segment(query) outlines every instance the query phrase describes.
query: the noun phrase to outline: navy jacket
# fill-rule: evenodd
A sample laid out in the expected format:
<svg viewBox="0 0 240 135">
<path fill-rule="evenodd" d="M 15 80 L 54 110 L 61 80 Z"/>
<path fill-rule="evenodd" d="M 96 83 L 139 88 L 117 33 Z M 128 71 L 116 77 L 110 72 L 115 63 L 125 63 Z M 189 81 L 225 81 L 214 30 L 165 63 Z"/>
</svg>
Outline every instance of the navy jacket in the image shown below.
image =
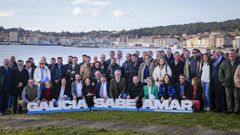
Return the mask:
<svg viewBox="0 0 240 135">
<path fill-rule="evenodd" d="M 100 98 L 100 92 L 101 86 L 101 82 L 97 82 L 94 89 L 94 96 L 96 96 L 96 98 Z M 109 93 L 110 83 L 107 81 L 106 80 L 107 86 L 107 93 L 108 97 L 110 97 Z"/>
</svg>

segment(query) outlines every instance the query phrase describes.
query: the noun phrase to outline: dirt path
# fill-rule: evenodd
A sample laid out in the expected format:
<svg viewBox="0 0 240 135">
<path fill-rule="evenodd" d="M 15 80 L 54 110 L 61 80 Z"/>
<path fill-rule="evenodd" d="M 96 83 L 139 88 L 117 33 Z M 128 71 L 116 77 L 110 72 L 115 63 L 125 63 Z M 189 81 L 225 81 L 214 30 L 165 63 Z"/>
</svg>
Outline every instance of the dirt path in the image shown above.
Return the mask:
<svg viewBox="0 0 240 135">
<path fill-rule="evenodd" d="M 231 132 L 218 130 L 214 130 L 206 128 L 200 127 L 194 128 L 190 128 L 175 126 L 155 125 L 126 124 L 121 122 L 107 122 L 89 121 L 85 121 L 65 120 L 56 120 L 52 121 L 44 120 L 40 120 L 36 118 L 20 118 L 18 119 L 0 119 L 0 128 L 4 130 L 5 129 L 13 128 L 18 129 L 29 127 L 50 126 L 66 126 L 73 127 L 90 128 L 103 129 L 107 130 L 120 131 L 133 131 L 147 133 L 156 133 L 171 134 L 188 135 L 192 134 L 203 135 L 227 134 L 240 134 L 240 132 L 238 131 L 233 131 Z"/>
</svg>

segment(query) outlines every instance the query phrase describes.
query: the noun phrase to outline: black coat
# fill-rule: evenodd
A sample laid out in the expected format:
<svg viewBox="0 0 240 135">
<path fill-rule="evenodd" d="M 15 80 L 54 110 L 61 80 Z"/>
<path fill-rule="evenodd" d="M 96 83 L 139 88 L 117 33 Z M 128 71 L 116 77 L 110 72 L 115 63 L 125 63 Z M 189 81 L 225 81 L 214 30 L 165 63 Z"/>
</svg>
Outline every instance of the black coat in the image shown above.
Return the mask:
<svg viewBox="0 0 240 135">
<path fill-rule="evenodd" d="M 184 62 L 180 60 L 177 65 L 176 65 L 174 61 L 170 63 L 170 67 L 172 71 L 172 83 L 175 84 L 177 82 L 179 82 L 179 75 L 183 73 L 184 71 Z"/>
<path fill-rule="evenodd" d="M 46 92 L 46 89 L 42 90 L 41 89 L 41 93 L 40 100 L 46 99 L 46 94 L 45 96 Z M 50 100 L 51 100 L 55 97 L 55 93 L 56 94 L 54 89 L 52 88 L 51 87 L 50 94 Z"/>
<path fill-rule="evenodd" d="M 143 96 L 144 95 L 143 90 L 143 85 L 140 81 L 137 85 L 137 86 L 133 83 L 132 82 L 128 90 L 128 94 L 129 94 L 131 99 L 138 97 L 141 99 Z"/>
<path fill-rule="evenodd" d="M 16 96 L 21 94 L 21 93 L 23 89 L 27 84 L 29 78 L 28 71 L 25 69 L 24 69 L 21 71 L 20 71 L 17 69 L 16 68 L 13 72 L 13 83 L 14 89 L 13 87 L 12 95 Z M 17 88 L 17 87 L 20 82 L 24 85 L 20 88 Z"/>
<path fill-rule="evenodd" d="M 6 70 L 2 65 L 0 68 L 0 93 L 4 92 L 6 94 L 10 94 L 12 92 L 13 86 L 12 88 L 13 82 L 13 78 L 12 73 L 13 75 L 13 71 L 10 67 L 8 70 L 9 70 L 9 80 L 6 80 L 6 76 L 5 74 Z M 4 87 L 4 84 L 8 83 L 9 85 L 9 86 L 7 89 L 5 85 Z M 8 81 L 10 82 L 5 82 Z"/>
<path fill-rule="evenodd" d="M 78 75 L 80 71 L 80 67 L 77 63 L 73 69 L 73 66 L 72 65 L 68 66 L 68 68 L 66 72 L 66 73 L 68 80 L 75 81 L 75 76 L 77 73 Z"/>
<path fill-rule="evenodd" d="M 53 96 L 56 101 L 58 100 L 60 92 L 61 92 L 61 87 L 58 87 L 55 91 Z M 66 86 L 65 88 L 64 95 L 66 95 L 66 96 L 71 98 L 72 94 L 71 96 L 71 91 L 69 87 Z"/>
</svg>

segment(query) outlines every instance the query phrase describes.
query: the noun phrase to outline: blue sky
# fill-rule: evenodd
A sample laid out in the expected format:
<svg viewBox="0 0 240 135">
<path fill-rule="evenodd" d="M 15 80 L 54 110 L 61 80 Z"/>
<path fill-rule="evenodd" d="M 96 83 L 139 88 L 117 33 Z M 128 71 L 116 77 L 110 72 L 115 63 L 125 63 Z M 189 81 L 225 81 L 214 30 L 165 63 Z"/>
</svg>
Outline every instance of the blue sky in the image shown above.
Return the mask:
<svg viewBox="0 0 240 135">
<path fill-rule="evenodd" d="M 96 30 L 119 30 L 126 29 L 126 30 L 143 27 L 149 27 L 163 25 L 180 24 L 203 21 L 201 22 L 220 21 L 224 21 L 224 20 L 240 18 L 240 0 L 203 0 L 199 1 L 193 0 L 0 0 L 0 26 L 3 26 L 7 28 L 16 27 L 21 27 L 26 29 L 35 30 L 39 29 L 45 31 L 67 31 L 76 32 Z"/>
</svg>

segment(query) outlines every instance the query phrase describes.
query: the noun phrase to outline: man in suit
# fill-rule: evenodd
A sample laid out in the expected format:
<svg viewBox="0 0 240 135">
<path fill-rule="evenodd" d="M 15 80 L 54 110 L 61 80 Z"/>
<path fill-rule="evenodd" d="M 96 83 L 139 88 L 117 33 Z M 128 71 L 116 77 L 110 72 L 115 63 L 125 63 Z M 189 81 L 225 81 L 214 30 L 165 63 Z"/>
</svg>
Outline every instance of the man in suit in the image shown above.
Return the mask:
<svg viewBox="0 0 240 135">
<path fill-rule="evenodd" d="M 83 99 L 84 95 L 83 97 L 83 83 L 80 75 L 78 74 L 76 74 L 75 76 L 75 80 L 76 81 L 72 82 L 71 87 L 71 91 L 73 99 L 73 100 L 77 100 L 77 101 L 81 99 Z"/>
<path fill-rule="evenodd" d="M 94 90 L 94 96 L 97 98 L 102 98 L 106 99 L 111 96 L 109 96 L 109 91 L 110 85 L 108 81 L 107 82 L 107 78 L 105 74 L 102 74 L 100 78 L 100 82 L 97 82 Z"/>
<path fill-rule="evenodd" d="M 224 60 L 219 67 L 219 74 L 218 72 L 219 80 L 220 82 L 225 89 L 227 104 L 228 112 L 230 113 L 234 113 L 232 112 L 238 113 L 239 107 L 239 102 L 238 98 L 239 94 L 238 95 L 238 90 L 235 89 L 234 80 L 234 74 L 238 65 L 239 65 L 239 61 L 240 60 L 236 59 L 236 53 L 234 49 L 232 49 L 229 53 L 228 59 Z"/>
<path fill-rule="evenodd" d="M 110 51 L 109 55 L 109 59 L 107 60 L 106 61 L 107 65 L 110 65 L 111 63 L 111 59 L 114 58 L 115 58 L 115 52 L 114 51 Z"/>
<path fill-rule="evenodd" d="M 218 73 L 219 75 L 219 67 L 221 64 L 225 59 L 222 52 L 220 48 L 217 48 L 215 51 L 215 58 L 213 64 L 213 75 L 212 75 L 214 87 L 214 92 L 216 100 L 215 99 L 216 104 L 215 102 L 216 109 L 215 112 L 219 112 L 226 111 L 226 94 L 223 87 L 221 86 L 221 82 L 220 84 Z"/>
<path fill-rule="evenodd" d="M 18 68 L 13 71 L 13 86 L 14 86 L 13 90 L 12 95 L 14 99 L 13 106 L 13 110 L 14 114 L 16 114 L 18 110 L 18 113 L 22 113 L 22 109 L 19 105 L 18 107 L 18 100 L 21 99 L 21 96 L 23 88 L 26 86 L 29 78 L 29 75 L 27 70 L 23 68 L 23 62 L 22 60 L 18 60 L 17 63 Z"/>
<path fill-rule="evenodd" d="M 0 115 L 4 115 L 6 112 L 8 100 L 10 94 L 12 90 L 12 71 L 9 66 L 10 61 L 8 60 L 10 59 L 4 59 L 3 66 L 0 67 Z"/>
<path fill-rule="evenodd" d="M 115 78 L 112 79 L 110 83 L 110 87 L 109 94 L 110 92 L 110 97 L 115 99 L 118 98 L 126 98 L 127 96 L 123 94 L 126 92 L 126 81 L 125 79 L 121 77 L 121 72 L 120 70 L 116 70 L 115 73 Z"/>
<path fill-rule="evenodd" d="M 187 96 L 188 93 L 191 89 L 190 90 L 191 86 L 189 82 L 187 81 L 186 80 L 186 76 L 184 74 L 180 74 L 179 79 L 179 84 L 178 82 L 175 86 L 176 90 L 176 97 L 180 102 L 180 100 L 184 100 L 188 97 Z"/>
<path fill-rule="evenodd" d="M 24 64 L 24 68 L 28 71 L 28 74 L 29 78 L 33 78 L 34 76 L 34 72 L 35 68 L 33 67 L 32 66 L 32 62 L 28 60 L 27 59 L 25 66 Z"/>
<path fill-rule="evenodd" d="M 72 60 L 72 64 L 70 65 L 69 66 L 66 72 L 67 78 L 70 84 L 75 81 L 75 75 L 78 74 L 79 74 L 80 68 L 78 64 L 77 65 L 78 59 L 77 57 L 73 57 Z"/>
<path fill-rule="evenodd" d="M 110 80 L 114 78 L 115 76 L 114 75 L 116 70 L 121 70 L 121 68 L 116 62 L 116 58 L 111 58 L 111 64 L 108 66 L 107 71 L 108 79 Z"/>
<path fill-rule="evenodd" d="M 60 82 L 61 78 L 65 77 L 65 67 L 62 62 L 63 61 L 62 57 L 58 57 L 57 59 L 57 63 L 55 64 L 55 68 L 54 81 L 53 79 L 54 83 L 52 83 L 56 85 L 55 88 L 56 88 L 60 87 L 61 83 Z M 70 86 L 69 84 L 68 86 Z"/>
</svg>

